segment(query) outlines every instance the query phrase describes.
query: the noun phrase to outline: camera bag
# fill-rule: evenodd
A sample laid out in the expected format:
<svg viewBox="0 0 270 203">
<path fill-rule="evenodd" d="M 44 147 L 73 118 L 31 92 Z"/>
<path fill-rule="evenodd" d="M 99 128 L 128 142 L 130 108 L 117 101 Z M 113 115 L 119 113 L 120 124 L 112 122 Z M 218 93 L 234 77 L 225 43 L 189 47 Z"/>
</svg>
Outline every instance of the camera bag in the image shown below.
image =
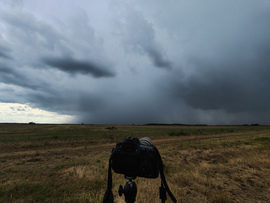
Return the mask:
<svg viewBox="0 0 270 203">
<path fill-rule="evenodd" d="M 160 195 L 160 200 L 161 198 L 162 202 L 163 203 L 167 200 L 166 193 L 167 192 L 173 202 L 176 203 L 177 201 L 176 199 L 170 190 L 166 181 L 166 179 L 164 173 L 163 163 L 159 152 L 156 147 L 157 152 L 158 164 L 161 180 Z M 103 199 L 103 203 L 113 203 L 114 201 L 114 199 L 112 191 L 112 174 L 111 170 L 112 166 L 112 157 L 110 157 L 109 161 L 108 172 L 108 176 L 107 189 L 106 191 Z"/>
</svg>

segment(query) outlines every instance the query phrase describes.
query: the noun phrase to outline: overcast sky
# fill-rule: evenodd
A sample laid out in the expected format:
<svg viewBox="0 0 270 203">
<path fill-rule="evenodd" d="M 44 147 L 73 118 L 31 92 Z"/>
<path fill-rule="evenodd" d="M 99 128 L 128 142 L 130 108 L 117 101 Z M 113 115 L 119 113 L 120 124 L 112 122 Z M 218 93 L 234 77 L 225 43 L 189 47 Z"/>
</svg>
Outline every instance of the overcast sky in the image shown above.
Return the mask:
<svg viewBox="0 0 270 203">
<path fill-rule="evenodd" d="M 0 5 L 0 103 L 0 122 L 36 122 L 110 124 L 181 123 L 198 124 L 249 124 L 253 123 L 270 124 L 270 0 L 227 0 L 221 1 L 211 0 L 147 0 L 102 0 L 65 0 L 61 1 L 49 0 L 1 0 Z M 39 112 L 39 116 L 29 113 L 35 110 Z"/>
</svg>

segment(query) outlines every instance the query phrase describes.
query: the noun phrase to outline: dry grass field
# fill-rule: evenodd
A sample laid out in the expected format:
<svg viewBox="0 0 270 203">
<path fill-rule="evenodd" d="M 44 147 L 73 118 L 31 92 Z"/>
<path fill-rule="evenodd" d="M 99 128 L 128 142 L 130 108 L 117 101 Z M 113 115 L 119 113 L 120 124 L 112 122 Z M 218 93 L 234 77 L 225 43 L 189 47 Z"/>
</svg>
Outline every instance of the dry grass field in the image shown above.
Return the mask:
<svg viewBox="0 0 270 203">
<path fill-rule="evenodd" d="M 0 202 L 101 202 L 107 185 L 107 177 L 108 161 L 111 151 L 115 144 L 130 136 L 141 138 L 146 136 L 151 138 L 153 143 L 159 150 L 165 166 L 165 174 L 169 187 L 179 202 L 210 202 L 214 203 L 233 202 L 270 202 L 270 127 L 264 126 L 159 126 L 116 126 L 112 127 L 101 125 L 58 125 L 0 124 Z M 139 178 L 135 180 L 138 188 L 137 203 L 160 202 L 159 195 L 160 178 L 154 179 Z M 120 174 L 113 173 L 113 191 L 115 198 L 115 202 L 124 202 L 124 197 L 119 197 L 117 191 L 120 184 L 124 185 L 127 180 Z M 168 196 L 167 202 L 171 202 Z"/>
</svg>

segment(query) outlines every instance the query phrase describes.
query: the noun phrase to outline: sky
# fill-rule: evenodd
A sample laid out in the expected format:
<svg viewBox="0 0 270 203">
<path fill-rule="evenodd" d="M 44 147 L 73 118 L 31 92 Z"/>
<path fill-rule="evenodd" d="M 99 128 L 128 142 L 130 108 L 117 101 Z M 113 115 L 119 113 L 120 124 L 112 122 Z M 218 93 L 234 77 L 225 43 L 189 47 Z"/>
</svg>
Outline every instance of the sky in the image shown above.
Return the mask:
<svg viewBox="0 0 270 203">
<path fill-rule="evenodd" d="M 265 125 L 270 124 L 270 0 L 228 0 L 224 1 L 208 0 L 151 0 L 147 1 L 139 0 L 76 0 L 58 0 L 1 0 L 0 5 L 0 122 L 72 123 L 99 124 L 126 124 L 167 123 L 225 125 L 236 125 L 257 123 Z"/>
</svg>

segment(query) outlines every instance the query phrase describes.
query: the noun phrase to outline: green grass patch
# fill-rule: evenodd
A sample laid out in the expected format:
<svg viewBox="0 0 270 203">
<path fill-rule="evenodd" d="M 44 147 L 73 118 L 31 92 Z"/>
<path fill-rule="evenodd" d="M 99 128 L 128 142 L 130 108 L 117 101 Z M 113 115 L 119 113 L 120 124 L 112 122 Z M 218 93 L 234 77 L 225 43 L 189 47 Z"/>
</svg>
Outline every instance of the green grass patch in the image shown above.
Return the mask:
<svg viewBox="0 0 270 203">
<path fill-rule="evenodd" d="M 264 127 L 257 127 L 259 126 L 253 127 L 242 126 L 230 127 L 223 126 L 217 127 L 212 127 L 208 126 L 206 127 L 194 127 L 186 128 L 174 129 L 167 134 L 170 136 L 179 136 L 198 135 L 204 135 L 221 134 L 230 133 L 249 132 L 251 131 L 256 132 L 266 130 L 268 130 L 268 127 L 262 126 Z"/>
</svg>

